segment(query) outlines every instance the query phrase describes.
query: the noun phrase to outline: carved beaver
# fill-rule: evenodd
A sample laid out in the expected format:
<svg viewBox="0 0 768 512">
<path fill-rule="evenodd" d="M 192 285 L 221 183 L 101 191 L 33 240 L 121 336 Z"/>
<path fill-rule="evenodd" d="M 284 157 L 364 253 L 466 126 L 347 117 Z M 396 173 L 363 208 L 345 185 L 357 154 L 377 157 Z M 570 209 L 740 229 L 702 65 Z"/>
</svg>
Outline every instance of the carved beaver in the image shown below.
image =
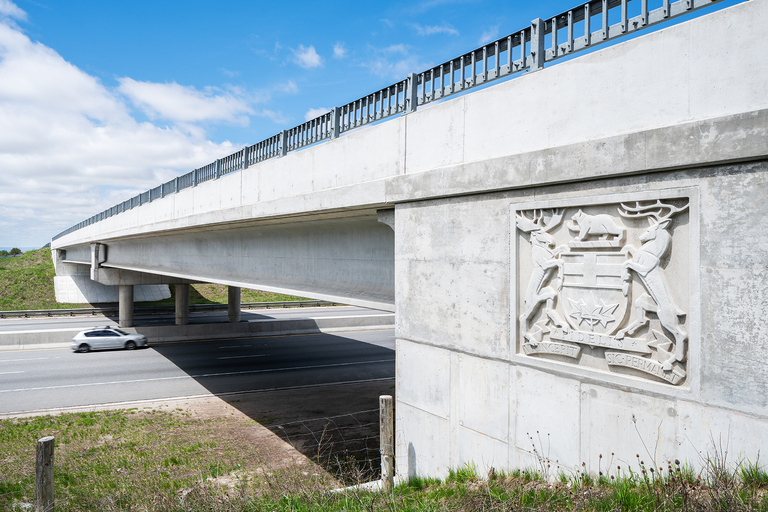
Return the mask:
<svg viewBox="0 0 768 512">
<path fill-rule="evenodd" d="M 617 224 L 615 219 L 606 214 L 588 215 L 580 210 L 570 218 L 574 221 L 567 226 L 570 231 L 578 231 L 577 240 L 582 241 L 589 235 L 601 235 L 601 238 L 605 239 L 610 235 L 623 240 L 625 229 Z"/>
</svg>

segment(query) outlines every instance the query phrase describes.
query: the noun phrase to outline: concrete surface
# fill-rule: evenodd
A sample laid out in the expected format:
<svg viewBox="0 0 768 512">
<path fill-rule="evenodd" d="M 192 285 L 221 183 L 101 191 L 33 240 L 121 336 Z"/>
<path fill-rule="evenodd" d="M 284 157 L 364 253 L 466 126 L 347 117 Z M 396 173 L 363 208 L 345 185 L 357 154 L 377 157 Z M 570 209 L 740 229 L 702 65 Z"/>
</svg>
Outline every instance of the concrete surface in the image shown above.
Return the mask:
<svg viewBox="0 0 768 512">
<path fill-rule="evenodd" d="M 637 453 L 659 465 L 676 458 L 700 467 L 721 441 L 732 458 L 754 459 L 768 440 L 766 291 L 768 155 L 768 54 L 761 45 L 768 8 L 767 0 L 753 0 L 417 111 L 139 207 L 60 238 L 52 245 L 78 264 L 265 289 L 288 289 L 303 296 L 394 307 L 397 320 L 397 474 L 445 476 L 450 469 L 472 461 L 480 470 L 534 466 L 542 460 L 567 471 L 598 471 L 600 454 L 615 453 L 613 466 L 632 467 Z M 593 217 L 605 215 L 627 227 L 627 248 L 621 268 L 627 272 L 626 312 L 604 336 L 614 337 L 646 315 L 650 322 L 631 333 L 650 347 L 644 355 L 651 373 L 609 362 L 606 346 L 564 342 L 567 351 L 580 350 L 577 356 L 525 349 L 552 340 L 556 314 L 571 315 L 554 270 L 536 282 L 532 233 L 554 237 L 552 246 L 542 242 L 543 253 L 571 243 L 576 232 L 566 228 L 580 208 Z M 621 220 L 617 205 L 683 199 L 690 205 L 673 227 L 656 226 L 671 236 L 669 248 L 649 246 L 651 224 Z M 566 224 L 550 234 L 543 228 L 520 229 L 517 216 L 564 210 Z M 573 262 L 560 251 L 541 258 L 552 270 Z M 106 260 L 92 261 L 91 241 L 106 245 Z M 521 322 L 527 298 L 536 302 L 535 311 Z M 599 308 L 614 306 L 602 291 L 595 296 Z M 650 272 L 668 283 L 660 288 L 649 285 Z M 599 227 L 581 241 L 600 242 Z M 595 328 L 596 312 L 580 316 Z M 674 382 L 664 378 L 677 369 L 684 375 Z M 395 207 L 394 220 L 377 212 Z"/>
</svg>

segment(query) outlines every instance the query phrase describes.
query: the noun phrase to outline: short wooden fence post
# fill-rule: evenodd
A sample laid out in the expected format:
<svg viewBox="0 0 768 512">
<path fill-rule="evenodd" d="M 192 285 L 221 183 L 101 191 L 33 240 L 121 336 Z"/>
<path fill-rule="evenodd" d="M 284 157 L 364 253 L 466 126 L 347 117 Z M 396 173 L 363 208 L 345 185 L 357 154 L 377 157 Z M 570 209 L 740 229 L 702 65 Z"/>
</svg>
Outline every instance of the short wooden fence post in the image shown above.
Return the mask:
<svg viewBox="0 0 768 512">
<path fill-rule="evenodd" d="M 54 512 L 54 482 L 53 478 L 54 466 L 54 436 L 47 436 L 38 440 L 36 454 L 36 503 L 35 512 Z"/>
<path fill-rule="evenodd" d="M 394 482 L 394 428 L 393 405 L 393 397 L 385 394 L 380 397 L 380 443 L 381 465 L 381 486 L 384 491 L 392 491 Z"/>
</svg>

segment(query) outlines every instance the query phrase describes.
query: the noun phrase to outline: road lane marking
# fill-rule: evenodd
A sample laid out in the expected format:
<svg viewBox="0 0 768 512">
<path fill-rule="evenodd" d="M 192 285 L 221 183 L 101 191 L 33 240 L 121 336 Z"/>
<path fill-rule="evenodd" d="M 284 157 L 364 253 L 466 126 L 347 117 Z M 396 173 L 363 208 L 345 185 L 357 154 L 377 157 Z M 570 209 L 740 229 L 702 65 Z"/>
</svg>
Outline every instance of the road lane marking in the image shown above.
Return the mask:
<svg viewBox="0 0 768 512">
<path fill-rule="evenodd" d="M 194 379 L 227 376 L 264 373 L 274 373 L 284 371 L 290 371 L 339 367 L 372 364 L 395 362 L 394 358 L 391 359 L 338 363 L 323 365 L 313 365 L 271 369 L 251 370 L 232 372 L 213 373 L 167 377 L 101 382 L 87 383 L 66 385 L 0 390 L 0 394 L 4 393 L 61 389 L 120 384 L 130 384 L 146 382 L 165 381 L 184 379 L 190 378 Z"/>
<path fill-rule="evenodd" d="M 0 372 L 0 375 L 4 375 L 15 374 L 26 373 L 23 371 L 13 371 L 11 372 Z"/>
<path fill-rule="evenodd" d="M 153 345 L 162 345 L 223 341 L 230 341 L 252 339 L 286 338 L 291 337 L 325 335 L 332 336 L 348 334 L 388 332 L 394 332 L 393 327 L 377 328 L 373 325 L 371 329 L 327 332 L 318 332 L 298 334 L 273 334 L 253 336 L 232 337 L 222 338 L 209 338 L 189 340 L 165 341 L 154 341 L 149 345 L 150 349 Z M 0 345 L 0 353 L 35 352 L 57 350 L 70 350 L 70 342 L 55 343 L 56 346 L 41 348 L 30 348 L 6 349 Z"/>
<path fill-rule="evenodd" d="M 259 354 L 255 355 L 251 355 L 231 356 L 219 357 L 216 359 L 222 360 L 231 359 L 250 358 L 265 357 L 269 354 Z"/>
<path fill-rule="evenodd" d="M 29 416 L 53 414 L 61 412 L 70 412 L 100 410 L 99 408 L 127 407 L 149 403 L 208 398 L 217 398 L 255 393 L 264 393 L 331 386 L 353 384 L 358 384 L 383 381 L 394 381 L 394 377 L 377 378 L 335 382 L 329 383 L 311 384 L 248 390 L 217 393 L 146 399 L 118 402 L 113 402 L 48 409 L 43 409 L 0 413 L 0 419 L 15 418 Z"/>
<path fill-rule="evenodd" d="M 222 341 L 247 340 L 250 339 L 269 339 L 308 336 L 319 336 L 323 335 L 330 336 L 334 336 L 346 334 L 371 333 L 394 331 L 392 327 L 386 327 L 378 330 L 375 325 L 371 329 L 327 332 L 317 332 L 293 334 L 278 334 L 256 335 L 236 337 L 200 339 L 188 340 L 164 341 L 155 341 L 152 345 L 163 345 Z"/>
<path fill-rule="evenodd" d="M 49 358 L 24 358 L 22 359 L 18 359 L 0 360 L 0 363 L 7 363 L 19 361 L 25 361 L 44 360 Z"/>
</svg>

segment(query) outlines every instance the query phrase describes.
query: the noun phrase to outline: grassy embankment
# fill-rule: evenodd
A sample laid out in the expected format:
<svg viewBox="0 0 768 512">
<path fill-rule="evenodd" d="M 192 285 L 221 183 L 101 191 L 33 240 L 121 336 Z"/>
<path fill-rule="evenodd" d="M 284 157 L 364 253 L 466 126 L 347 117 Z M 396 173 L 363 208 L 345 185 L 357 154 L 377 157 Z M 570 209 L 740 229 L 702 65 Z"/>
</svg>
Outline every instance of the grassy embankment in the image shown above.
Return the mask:
<svg viewBox="0 0 768 512">
<path fill-rule="evenodd" d="M 53 279 L 55 275 L 50 249 L 44 248 L 34 251 L 29 251 L 18 257 L 12 258 L 0 258 L 0 311 L 85 308 L 92 307 L 92 304 L 68 304 L 56 302 L 55 297 Z M 190 304 L 227 303 L 227 287 L 223 285 L 207 284 L 197 284 L 190 287 Z M 301 300 L 297 297 L 255 290 L 242 289 L 241 302 L 264 302 Z M 140 306 L 161 305 L 173 305 L 175 288 L 170 286 L 172 297 L 161 301 L 136 303 Z"/>
<path fill-rule="evenodd" d="M 655 471 L 638 460 L 635 469 L 612 467 L 609 476 L 590 477 L 579 473 L 554 475 L 555 483 L 548 483 L 541 472 L 530 470 L 479 477 L 471 466 L 452 472 L 446 481 L 414 479 L 389 493 L 355 491 L 328 493 L 340 483 L 311 462 L 287 458 L 284 452 L 267 465 L 258 451 L 261 443 L 249 441 L 240 424 L 239 435 L 230 435 L 234 425 L 228 417 L 197 418 L 178 409 L 166 412 L 133 410 L 79 413 L 0 421 L 0 510 L 23 510 L 34 501 L 35 441 L 46 435 L 56 436 L 55 467 L 56 511 L 277 511 L 484 511 L 727 511 L 768 510 L 768 476 L 757 464 L 726 465 L 727 454 L 718 454 L 709 459 L 709 469 L 700 475 L 674 462 Z M 541 464 L 541 471 L 550 471 L 547 464 Z"/>
</svg>

